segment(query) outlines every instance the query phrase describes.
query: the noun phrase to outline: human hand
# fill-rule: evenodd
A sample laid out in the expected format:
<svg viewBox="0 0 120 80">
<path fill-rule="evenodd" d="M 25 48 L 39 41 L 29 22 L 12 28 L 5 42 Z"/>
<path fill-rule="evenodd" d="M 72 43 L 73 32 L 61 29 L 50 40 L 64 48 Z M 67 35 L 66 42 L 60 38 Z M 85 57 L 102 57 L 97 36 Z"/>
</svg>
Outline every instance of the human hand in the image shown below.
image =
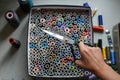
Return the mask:
<svg viewBox="0 0 120 80">
<path fill-rule="evenodd" d="M 120 75 L 113 70 L 112 69 L 111 67 L 106 64 L 103 58 L 102 53 L 100 49 L 101 48 L 95 47 L 90 47 L 86 45 L 82 42 L 81 43 L 80 41 L 79 46 L 81 57 L 81 59 L 79 60 L 74 60 L 72 57 L 71 60 L 73 61 L 78 65 L 81 67 L 82 67 L 89 70 L 94 73 L 98 76 L 103 80 L 120 80 Z M 112 73 L 112 77 L 111 75 Z"/>
<path fill-rule="evenodd" d="M 75 63 L 81 67 L 82 67 L 91 71 L 94 72 L 99 69 L 105 65 L 107 64 L 104 62 L 103 56 L 102 58 L 102 53 L 100 49 L 101 48 L 95 47 L 90 47 L 86 45 L 82 42 L 81 43 L 80 41 L 79 46 L 81 57 L 81 59 L 79 60 L 75 60 Z M 73 57 L 71 60 L 74 61 Z"/>
</svg>

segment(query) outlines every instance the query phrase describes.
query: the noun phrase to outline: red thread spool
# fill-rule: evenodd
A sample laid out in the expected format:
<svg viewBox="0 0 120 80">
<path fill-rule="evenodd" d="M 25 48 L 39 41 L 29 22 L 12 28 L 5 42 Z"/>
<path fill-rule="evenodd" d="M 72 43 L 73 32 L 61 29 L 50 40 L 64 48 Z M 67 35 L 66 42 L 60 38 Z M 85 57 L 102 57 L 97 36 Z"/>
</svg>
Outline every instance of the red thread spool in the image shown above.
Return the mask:
<svg viewBox="0 0 120 80">
<path fill-rule="evenodd" d="M 104 30 L 105 29 L 101 26 L 93 26 L 93 30 L 99 32 L 103 32 Z"/>
<path fill-rule="evenodd" d="M 12 45 L 14 46 L 12 47 L 19 48 L 21 44 L 20 41 L 13 38 L 9 38 L 9 43 Z"/>
</svg>

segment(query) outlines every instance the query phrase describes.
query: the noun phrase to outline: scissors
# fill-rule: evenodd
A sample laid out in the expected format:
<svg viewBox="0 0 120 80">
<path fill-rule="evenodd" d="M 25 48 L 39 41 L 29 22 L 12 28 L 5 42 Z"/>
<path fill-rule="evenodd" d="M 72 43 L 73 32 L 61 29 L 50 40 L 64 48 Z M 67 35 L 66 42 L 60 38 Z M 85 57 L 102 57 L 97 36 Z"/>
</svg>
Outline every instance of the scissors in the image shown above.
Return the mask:
<svg viewBox="0 0 120 80">
<path fill-rule="evenodd" d="M 77 52 L 77 54 L 75 54 L 75 52 L 74 52 L 74 47 L 78 47 L 78 49 L 79 49 L 79 46 L 78 46 L 79 41 L 74 41 L 74 40 L 72 40 L 72 39 L 66 36 L 63 36 L 59 34 L 49 30 L 41 29 L 44 32 L 50 35 L 53 37 L 57 38 L 59 40 L 66 43 L 69 44 L 72 52 L 72 54 L 75 60 L 77 60 L 81 58 L 80 52 Z M 78 51 L 79 51 L 79 50 Z"/>
</svg>

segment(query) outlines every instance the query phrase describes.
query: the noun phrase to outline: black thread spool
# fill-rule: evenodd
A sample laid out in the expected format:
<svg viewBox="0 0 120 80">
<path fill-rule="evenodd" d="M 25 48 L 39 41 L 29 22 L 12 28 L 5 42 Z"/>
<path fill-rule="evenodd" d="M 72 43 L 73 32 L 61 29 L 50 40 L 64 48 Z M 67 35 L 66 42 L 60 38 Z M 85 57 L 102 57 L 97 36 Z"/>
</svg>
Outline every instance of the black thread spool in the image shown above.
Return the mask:
<svg viewBox="0 0 120 80">
<path fill-rule="evenodd" d="M 9 42 L 13 47 L 18 48 L 19 48 L 21 44 L 20 41 L 13 38 L 9 38 Z"/>
<path fill-rule="evenodd" d="M 98 39 L 98 46 L 102 51 L 102 39 Z"/>
<path fill-rule="evenodd" d="M 20 19 L 19 18 L 15 11 L 10 10 L 5 13 L 5 17 L 9 24 L 15 27 L 18 27 L 20 23 Z"/>
<path fill-rule="evenodd" d="M 33 5 L 33 4 L 32 0 L 18 0 L 19 4 L 21 8 L 24 12 L 29 12 Z"/>
</svg>

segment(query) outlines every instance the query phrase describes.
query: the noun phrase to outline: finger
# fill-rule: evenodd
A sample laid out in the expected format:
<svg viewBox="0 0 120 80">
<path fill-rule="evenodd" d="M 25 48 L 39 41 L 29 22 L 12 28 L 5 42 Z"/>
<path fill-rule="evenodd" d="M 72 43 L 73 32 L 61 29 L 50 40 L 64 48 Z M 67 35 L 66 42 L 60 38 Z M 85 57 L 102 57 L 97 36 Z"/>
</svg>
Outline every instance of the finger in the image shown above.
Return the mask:
<svg viewBox="0 0 120 80">
<path fill-rule="evenodd" d="M 80 42 L 79 45 L 80 52 L 82 52 L 87 49 L 87 46 L 82 42 Z"/>
<path fill-rule="evenodd" d="M 80 60 L 76 60 L 72 57 L 67 58 L 74 63 L 82 67 L 82 61 Z"/>
<path fill-rule="evenodd" d="M 73 62 L 75 61 L 74 57 L 70 57 L 67 59 Z"/>
<path fill-rule="evenodd" d="M 98 47 L 96 47 L 96 50 L 100 52 L 102 52 L 100 48 Z"/>
<path fill-rule="evenodd" d="M 82 67 L 82 65 L 83 65 L 81 60 L 75 60 L 75 64 L 76 64 Z"/>
<path fill-rule="evenodd" d="M 84 43 L 82 42 L 79 43 L 79 47 L 81 50 L 81 48 L 85 47 Z"/>
</svg>

